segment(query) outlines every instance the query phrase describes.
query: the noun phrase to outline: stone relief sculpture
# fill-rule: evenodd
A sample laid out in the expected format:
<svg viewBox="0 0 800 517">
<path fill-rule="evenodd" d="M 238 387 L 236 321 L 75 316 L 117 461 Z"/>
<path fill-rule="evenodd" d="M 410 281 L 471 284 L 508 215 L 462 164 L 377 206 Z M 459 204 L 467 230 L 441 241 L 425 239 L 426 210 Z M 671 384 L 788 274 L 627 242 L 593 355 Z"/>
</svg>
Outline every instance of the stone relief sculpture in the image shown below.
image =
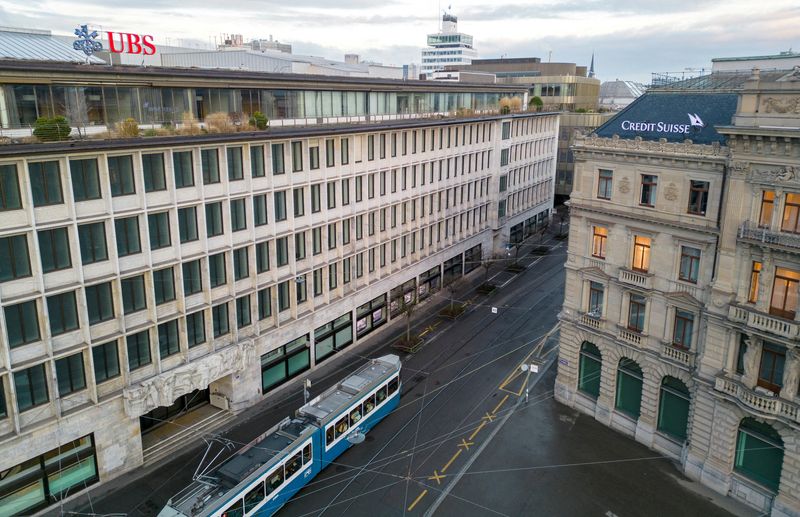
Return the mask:
<svg viewBox="0 0 800 517">
<path fill-rule="evenodd" d="M 800 351 L 796 346 L 787 350 L 786 365 L 786 370 L 783 381 L 783 387 L 781 391 L 781 396 L 790 400 L 798 395 L 798 385 L 800 382 Z"/>
<path fill-rule="evenodd" d="M 783 114 L 787 113 L 800 114 L 800 97 L 791 98 L 785 101 L 780 100 L 773 97 L 767 97 L 764 101 L 765 108 L 763 112 L 768 113 L 776 112 L 775 113 Z"/>
<path fill-rule="evenodd" d="M 761 353 L 761 346 L 759 341 L 752 336 L 749 335 L 745 340 L 745 344 L 747 348 L 744 357 L 744 378 L 749 388 L 756 383 L 758 365 Z"/>
<path fill-rule="evenodd" d="M 629 193 L 631 189 L 629 180 L 627 177 L 623 177 L 620 182 L 619 185 L 618 189 L 620 193 L 625 194 Z"/>
<path fill-rule="evenodd" d="M 664 196 L 666 200 L 671 201 L 676 201 L 678 198 L 678 189 L 675 183 L 671 181 L 667 186 L 665 190 Z"/>
</svg>

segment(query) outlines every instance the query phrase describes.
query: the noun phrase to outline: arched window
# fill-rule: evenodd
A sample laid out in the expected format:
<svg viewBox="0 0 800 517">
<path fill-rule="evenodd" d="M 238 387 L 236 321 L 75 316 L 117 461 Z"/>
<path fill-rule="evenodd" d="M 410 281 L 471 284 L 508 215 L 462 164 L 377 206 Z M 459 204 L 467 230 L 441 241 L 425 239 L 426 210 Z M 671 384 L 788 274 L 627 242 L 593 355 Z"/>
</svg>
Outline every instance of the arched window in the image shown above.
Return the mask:
<svg viewBox="0 0 800 517">
<path fill-rule="evenodd" d="M 684 383 L 678 379 L 670 376 L 665 376 L 662 380 L 660 391 L 658 421 L 657 430 L 683 441 L 687 438 L 687 429 L 690 401 L 691 397 L 688 389 Z"/>
<path fill-rule="evenodd" d="M 641 367 L 634 361 L 627 358 L 622 358 L 619 363 L 617 374 L 617 384 L 615 408 L 637 420 L 640 415 L 640 410 L 642 394 L 643 377 Z"/>
<path fill-rule="evenodd" d="M 740 423 L 738 433 L 734 466 L 734 470 L 746 477 L 777 492 L 779 486 L 784 453 L 783 442 L 777 431 L 768 424 L 759 422 L 752 418 L 745 418 Z"/>
<path fill-rule="evenodd" d="M 596 399 L 599 395 L 600 389 L 602 358 L 600 351 L 594 344 L 584 341 L 581 347 L 579 361 L 579 367 L 578 390 Z"/>
</svg>

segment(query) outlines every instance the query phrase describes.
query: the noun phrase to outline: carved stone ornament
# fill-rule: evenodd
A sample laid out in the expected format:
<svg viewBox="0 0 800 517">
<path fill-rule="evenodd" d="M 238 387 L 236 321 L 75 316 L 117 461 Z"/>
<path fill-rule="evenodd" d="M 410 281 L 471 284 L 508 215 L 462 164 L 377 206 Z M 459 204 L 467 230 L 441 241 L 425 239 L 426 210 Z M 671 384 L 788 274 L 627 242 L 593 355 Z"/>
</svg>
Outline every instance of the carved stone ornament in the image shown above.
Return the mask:
<svg viewBox="0 0 800 517">
<path fill-rule="evenodd" d="M 631 189 L 630 182 L 628 178 L 627 177 L 623 177 L 620 182 L 619 185 L 618 189 L 620 193 L 625 194 L 629 193 Z"/>
<path fill-rule="evenodd" d="M 792 182 L 798 180 L 798 168 L 791 166 L 785 166 L 774 169 L 764 170 L 751 170 L 751 178 L 755 181 L 759 181 L 772 183 L 781 182 Z"/>
<path fill-rule="evenodd" d="M 773 113 L 771 112 L 782 114 L 790 113 L 795 114 L 800 114 L 800 97 L 795 97 L 784 101 L 771 97 L 769 97 L 764 100 L 764 112 L 767 113 Z"/>
<path fill-rule="evenodd" d="M 734 161 L 731 167 L 732 172 L 739 174 L 745 174 L 749 173 L 751 168 L 750 163 L 746 162 L 738 161 Z"/>
<path fill-rule="evenodd" d="M 674 182 L 670 182 L 666 187 L 664 195 L 665 199 L 672 202 L 677 200 L 679 192 L 677 186 Z"/>
<path fill-rule="evenodd" d="M 195 390 L 207 388 L 210 383 L 232 373 L 239 372 L 255 361 L 255 345 L 251 342 L 243 342 L 228 347 L 209 355 L 176 368 L 123 390 L 123 397 L 126 414 L 132 418 L 140 417 L 156 407 L 169 406 L 178 398 Z"/>
</svg>

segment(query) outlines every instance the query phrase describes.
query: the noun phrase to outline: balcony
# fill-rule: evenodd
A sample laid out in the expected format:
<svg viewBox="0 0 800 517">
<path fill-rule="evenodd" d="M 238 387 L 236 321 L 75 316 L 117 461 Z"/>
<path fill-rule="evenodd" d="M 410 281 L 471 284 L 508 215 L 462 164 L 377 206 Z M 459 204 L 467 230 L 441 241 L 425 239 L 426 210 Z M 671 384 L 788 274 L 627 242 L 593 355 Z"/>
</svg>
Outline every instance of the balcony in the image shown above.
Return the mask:
<svg viewBox="0 0 800 517">
<path fill-rule="evenodd" d="M 723 376 L 718 376 L 715 381 L 715 390 L 735 398 L 744 405 L 761 414 L 777 417 L 782 417 L 796 423 L 800 423 L 800 407 L 796 404 L 780 398 L 777 395 L 773 396 L 763 395 L 752 390 L 738 382 Z"/>
<path fill-rule="evenodd" d="M 651 274 L 634 271 L 626 268 L 620 268 L 618 278 L 620 282 L 624 283 L 645 289 L 652 289 L 652 281 L 653 275 Z"/>
<path fill-rule="evenodd" d="M 694 353 L 684 349 L 679 348 L 670 343 L 666 343 L 662 345 L 661 355 L 668 359 L 690 368 L 694 368 Z"/>
<path fill-rule="evenodd" d="M 621 340 L 630 344 L 640 347 L 642 343 L 643 337 L 641 334 L 634 332 L 624 328 L 619 328 L 618 338 Z"/>
<path fill-rule="evenodd" d="M 768 332 L 789 339 L 796 339 L 800 337 L 800 323 L 790 321 L 756 311 L 754 308 L 737 305 L 731 305 L 729 309 L 729 319 L 735 322 L 742 323 L 752 328 Z"/>
<path fill-rule="evenodd" d="M 775 231 L 767 228 L 761 228 L 755 223 L 750 221 L 746 221 L 739 227 L 738 236 L 740 240 L 773 246 L 777 246 L 792 252 L 800 252 L 800 235 L 792 233 Z"/>
<path fill-rule="evenodd" d="M 605 328 L 604 320 L 587 313 L 585 314 L 581 314 L 579 319 L 579 323 L 594 330 L 601 331 Z"/>
</svg>

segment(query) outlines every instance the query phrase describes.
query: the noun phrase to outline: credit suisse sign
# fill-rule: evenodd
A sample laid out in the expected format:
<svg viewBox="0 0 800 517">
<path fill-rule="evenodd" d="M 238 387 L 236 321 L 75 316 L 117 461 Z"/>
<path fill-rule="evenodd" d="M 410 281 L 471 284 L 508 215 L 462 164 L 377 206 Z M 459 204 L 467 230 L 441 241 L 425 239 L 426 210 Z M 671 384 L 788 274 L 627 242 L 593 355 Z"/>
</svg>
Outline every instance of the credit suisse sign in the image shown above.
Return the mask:
<svg viewBox="0 0 800 517">
<path fill-rule="evenodd" d="M 152 35 L 142 35 L 134 33 L 113 32 L 107 31 L 105 33 L 109 52 L 116 53 L 124 53 L 138 55 L 152 55 L 156 53 L 156 48 L 154 44 Z M 100 36 L 96 30 L 89 30 L 87 25 L 82 25 L 74 30 L 74 34 L 78 38 L 73 44 L 73 49 L 84 52 L 88 57 L 96 52 L 104 50 L 102 40 L 98 39 Z"/>
<path fill-rule="evenodd" d="M 705 125 L 701 118 L 696 114 L 688 113 L 689 123 L 683 124 L 660 122 L 639 122 L 627 120 L 622 121 L 620 127 L 626 131 L 650 132 L 665 133 L 690 134 L 693 128 L 703 129 Z"/>
</svg>

